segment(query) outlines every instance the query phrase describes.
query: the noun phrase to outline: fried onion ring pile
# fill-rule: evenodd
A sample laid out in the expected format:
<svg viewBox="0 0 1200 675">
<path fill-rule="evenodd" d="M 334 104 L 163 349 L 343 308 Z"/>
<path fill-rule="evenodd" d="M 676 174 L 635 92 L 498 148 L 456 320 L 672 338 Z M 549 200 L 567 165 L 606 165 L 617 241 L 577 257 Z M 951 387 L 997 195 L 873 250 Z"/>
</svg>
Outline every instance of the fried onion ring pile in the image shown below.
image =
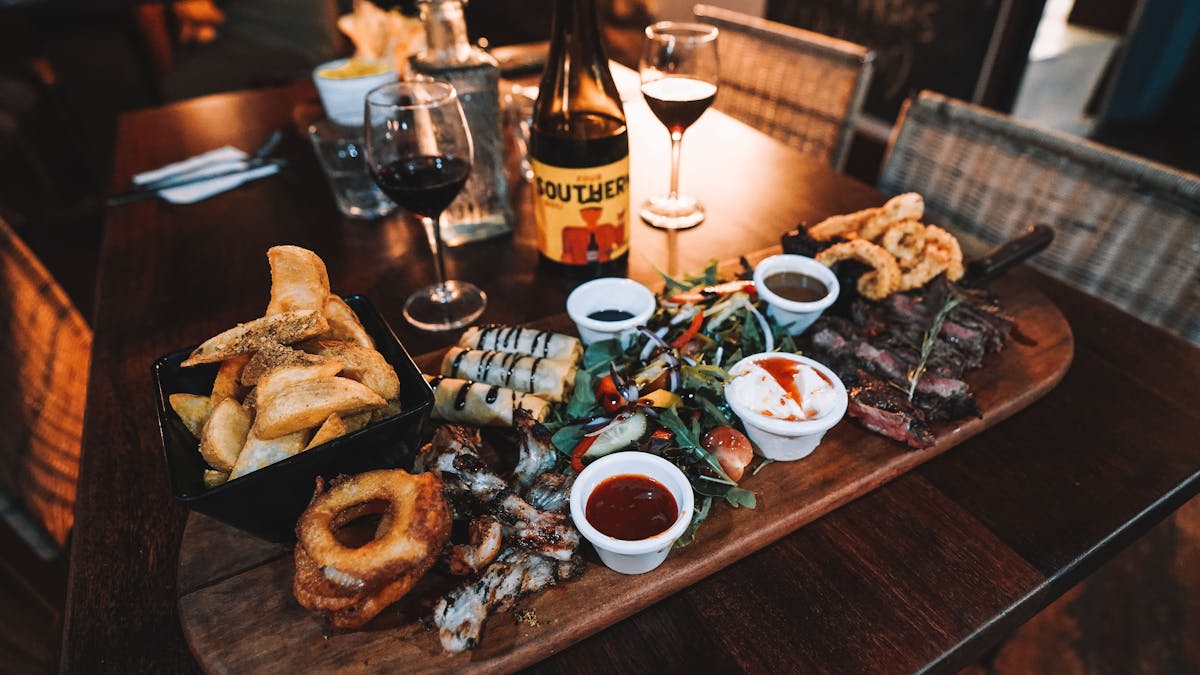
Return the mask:
<svg viewBox="0 0 1200 675">
<path fill-rule="evenodd" d="M 299 603 L 307 609 L 325 613 L 332 628 L 353 629 L 363 626 L 389 605 L 403 597 L 434 563 L 450 536 L 451 520 L 450 509 L 443 496 L 441 480 L 431 473 L 414 475 L 398 469 L 371 471 L 351 477 L 338 477 L 326 490 L 321 478 L 310 503 L 298 521 L 296 532 L 294 595 Z M 377 511 L 376 504 L 384 504 L 384 510 L 372 540 L 356 548 L 342 543 L 336 535 L 337 530 L 360 517 Z"/>
<path fill-rule="evenodd" d="M 950 281 L 957 281 L 964 273 L 962 253 L 957 238 L 941 228 L 919 222 L 924 214 L 924 200 L 918 193 L 906 193 L 892 198 L 882 206 L 849 214 L 832 216 L 808 229 L 808 236 L 816 241 L 831 242 L 836 239 L 844 240 L 827 247 L 816 256 L 817 261 L 830 266 L 842 260 L 854 259 L 873 268 L 859 278 L 857 289 L 862 296 L 874 300 L 882 299 L 891 293 L 919 288 L 943 272 Z"/>
</svg>

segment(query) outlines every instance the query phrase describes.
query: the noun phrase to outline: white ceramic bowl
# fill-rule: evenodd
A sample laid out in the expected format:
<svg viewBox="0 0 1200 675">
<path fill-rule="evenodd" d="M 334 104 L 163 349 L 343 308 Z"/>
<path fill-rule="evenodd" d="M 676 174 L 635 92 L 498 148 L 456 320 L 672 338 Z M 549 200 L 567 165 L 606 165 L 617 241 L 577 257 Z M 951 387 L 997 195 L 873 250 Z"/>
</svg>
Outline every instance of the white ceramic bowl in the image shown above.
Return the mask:
<svg viewBox="0 0 1200 675">
<path fill-rule="evenodd" d="M 570 512 L 577 529 L 591 543 L 606 566 L 622 574 L 641 574 L 653 570 L 665 560 L 673 544 L 687 528 L 693 518 L 694 496 L 689 480 L 679 469 L 665 459 L 652 454 L 634 451 L 622 451 L 605 456 L 587 465 L 574 482 L 570 494 Z M 634 541 L 616 539 L 600 532 L 586 521 L 586 504 L 593 490 L 608 477 L 628 474 L 643 475 L 656 480 L 670 491 L 679 509 L 678 517 L 674 524 L 663 532 L 646 539 Z"/>
<path fill-rule="evenodd" d="M 754 276 L 755 287 L 759 297 L 768 303 L 768 313 L 792 335 L 798 335 L 808 328 L 839 296 L 840 288 L 836 275 L 825 265 L 811 258 L 789 254 L 780 254 L 765 259 L 756 266 Z M 764 281 L 768 276 L 780 272 L 797 272 L 816 278 L 826 286 L 828 293 L 824 298 L 811 302 L 798 302 L 781 297 L 770 290 Z"/>
<path fill-rule="evenodd" d="M 328 118 L 336 124 L 361 128 L 364 122 L 364 105 L 366 94 L 374 88 L 397 80 L 397 73 L 390 67 L 380 73 L 350 78 L 331 78 L 322 76 L 321 72 L 339 68 L 350 62 L 348 58 L 326 62 L 313 69 L 312 78 Z"/>
<path fill-rule="evenodd" d="M 567 297 L 567 312 L 576 325 L 581 339 L 585 345 L 598 341 L 615 338 L 620 340 L 623 347 L 628 347 L 636 334 L 637 326 L 645 324 L 654 313 L 656 306 L 655 296 L 647 287 L 631 279 L 610 277 L 596 279 L 580 285 Z M 619 321 L 603 321 L 589 318 L 589 314 L 603 310 L 622 310 L 630 313 L 634 317 Z"/>
<path fill-rule="evenodd" d="M 771 352 L 753 355 L 742 359 L 728 371 L 732 378 L 743 373 L 752 362 L 765 358 L 784 358 L 808 365 L 827 377 L 833 385 L 837 399 L 833 408 L 828 414 L 813 420 L 794 421 L 768 417 L 746 407 L 735 399 L 726 395 L 726 400 L 741 420 L 750 438 L 756 446 L 756 452 L 766 458 L 779 461 L 792 461 L 804 458 L 813 452 L 821 441 L 826 431 L 836 425 L 845 414 L 849 399 L 844 385 L 835 373 L 823 364 L 810 358 L 791 353 Z"/>
</svg>

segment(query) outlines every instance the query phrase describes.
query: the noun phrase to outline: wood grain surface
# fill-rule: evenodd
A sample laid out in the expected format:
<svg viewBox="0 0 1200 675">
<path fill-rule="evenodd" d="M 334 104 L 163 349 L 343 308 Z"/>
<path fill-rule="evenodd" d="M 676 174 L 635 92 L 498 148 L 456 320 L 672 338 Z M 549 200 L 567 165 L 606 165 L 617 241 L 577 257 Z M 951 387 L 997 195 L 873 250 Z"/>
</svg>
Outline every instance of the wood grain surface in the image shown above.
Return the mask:
<svg viewBox="0 0 1200 675">
<path fill-rule="evenodd" d="M 604 567 L 586 544 L 589 567 L 579 580 L 524 599 L 520 606 L 535 613 L 537 626 L 517 624 L 504 612 L 488 622 L 478 650 L 458 655 L 444 655 L 426 617 L 443 586 L 427 583 L 360 633 L 331 633 L 321 618 L 304 611 L 291 596 L 294 563 L 286 547 L 265 546 L 258 540 L 198 514 L 191 514 L 180 552 L 180 622 L 196 657 L 208 672 L 264 671 L 285 672 L 302 665 L 320 670 L 340 668 L 434 673 L 448 668 L 470 672 L 512 671 L 546 657 L 698 581 L 887 482 L 1016 413 L 1049 391 L 1064 376 L 1074 352 L 1071 330 L 1055 306 L 1027 283 L 1006 278 L 994 286 L 1002 305 L 1033 344 L 1012 341 L 967 378 L 984 412 L 983 418 L 971 418 L 936 428 L 937 444 L 917 453 L 862 429 L 846 419 L 827 434 L 815 454 L 801 461 L 774 463 L 741 484 L 758 495 L 758 507 L 752 510 L 716 504 L 693 545 L 674 551 L 661 568 L 641 576 L 623 576 Z M 570 319 L 561 314 L 538 327 L 573 333 Z M 417 359 L 426 372 L 437 372 L 443 351 Z M 955 547 L 952 535 L 943 544 Z"/>
<path fill-rule="evenodd" d="M 970 662 L 1200 490 L 1200 350 L 1039 273 L 1015 273 L 1056 304 L 1074 331 L 1075 358 L 1061 384 L 1031 406 L 900 477 L 665 599 L 534 664 L 533 672 L 794 671 L 952 671 Z M 60 667 L 67 672 L 187 672 L 199 670 L 180 625 L 178 597 L 188 577 L 177 562 L 188 514 L 170 498 L 154 416 L 148 366 L 155 357 L 262 313 L 269 279 L 263 252 L 272 244 L 293 243 L 316 250 L 327 262 L 335 290 L 368 295 L 415 354 L 443 348 L 458 336 L 424 334 L 401 325 L 399 310 L 405 296 L 432 278 L 430 255 L 418 232 L 403 218 L 374 223 L 340 219 L 306 140 L 290 131 L 279 150 L 290 166 L 279 175 L 185 208 L 150 201 L 112 211 L 107 217 L 94 317 L 95 339 Z M 681 186 L 704 198 L 709 221 L 676 240 L 682 270 L 778 243 L 779 235 L 799 222 L 879 204 L 882 195 L 710 110 L 687 134 Z M 253 149 L 275 128 L 290 128 L 293 105 L 312 91 L 275 90 L 216 96 L 123 115 L 118 132 L 113 191 L 126 187 L 132 174 L 226 144 Z M 493 297 L 485 321 L 528 322 L 559 312 L 569 284 L 538 267 L 525 210 L 513 236 L 448 251 L 450 272 L 480 285 Z M 634 201 L 666 186 L 666 133 L 644 108 L 630 102 Z M 629 276 L 651 284 L 668 254 L 666 235 L 635 224 Z"/>
</svg>

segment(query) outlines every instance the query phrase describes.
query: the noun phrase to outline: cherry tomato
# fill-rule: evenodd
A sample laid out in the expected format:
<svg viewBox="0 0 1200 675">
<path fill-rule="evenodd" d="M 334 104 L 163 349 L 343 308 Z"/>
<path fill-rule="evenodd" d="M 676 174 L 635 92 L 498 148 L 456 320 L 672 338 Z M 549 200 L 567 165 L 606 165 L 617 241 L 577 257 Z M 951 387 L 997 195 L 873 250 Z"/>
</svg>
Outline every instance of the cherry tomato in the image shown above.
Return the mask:
<svg viewBox="0 0 1200 675">
<path fill-rule="evenodd" d="M 731 426 L 721 426 L 713 429 L 707 433 L 701 441 L 701 445 L 716 456 L 723 470 L 734 481 L 740 481 L 744 473 L 745 468 L 753 458 L 753 448 L 748 438 L 741 432 Z"/>
<path fill-rule="evenodd" d="M 598 380 L 594 386 L 594 393 L 597 400 L 604 409 L 606 413 L 612 414 L 620 410 L 626 406 L 627 402 L 623 395 L 618 391 L 611 375 L 607 375 Z"/>
</svg>

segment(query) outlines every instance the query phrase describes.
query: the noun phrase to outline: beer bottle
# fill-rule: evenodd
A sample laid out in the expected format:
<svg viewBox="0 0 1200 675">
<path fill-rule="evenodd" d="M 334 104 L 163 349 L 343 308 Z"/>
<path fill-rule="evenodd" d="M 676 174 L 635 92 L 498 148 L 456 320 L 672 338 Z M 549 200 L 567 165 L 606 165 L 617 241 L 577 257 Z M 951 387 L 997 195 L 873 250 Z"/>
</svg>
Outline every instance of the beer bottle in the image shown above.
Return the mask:
<svg viewBox="0 0 1200 675">
<path fill-rule="evenodd" d="M 601 275 L 621 273 L 629 251 L 629 148 L 625 116 L 600 36 L 595 0 L 555 0 L 549 57 L 535 104 L 530 145 L 530 157 L 534 175 L 533 198 L 540 257 L 571 275 Z"/>
</svg>

